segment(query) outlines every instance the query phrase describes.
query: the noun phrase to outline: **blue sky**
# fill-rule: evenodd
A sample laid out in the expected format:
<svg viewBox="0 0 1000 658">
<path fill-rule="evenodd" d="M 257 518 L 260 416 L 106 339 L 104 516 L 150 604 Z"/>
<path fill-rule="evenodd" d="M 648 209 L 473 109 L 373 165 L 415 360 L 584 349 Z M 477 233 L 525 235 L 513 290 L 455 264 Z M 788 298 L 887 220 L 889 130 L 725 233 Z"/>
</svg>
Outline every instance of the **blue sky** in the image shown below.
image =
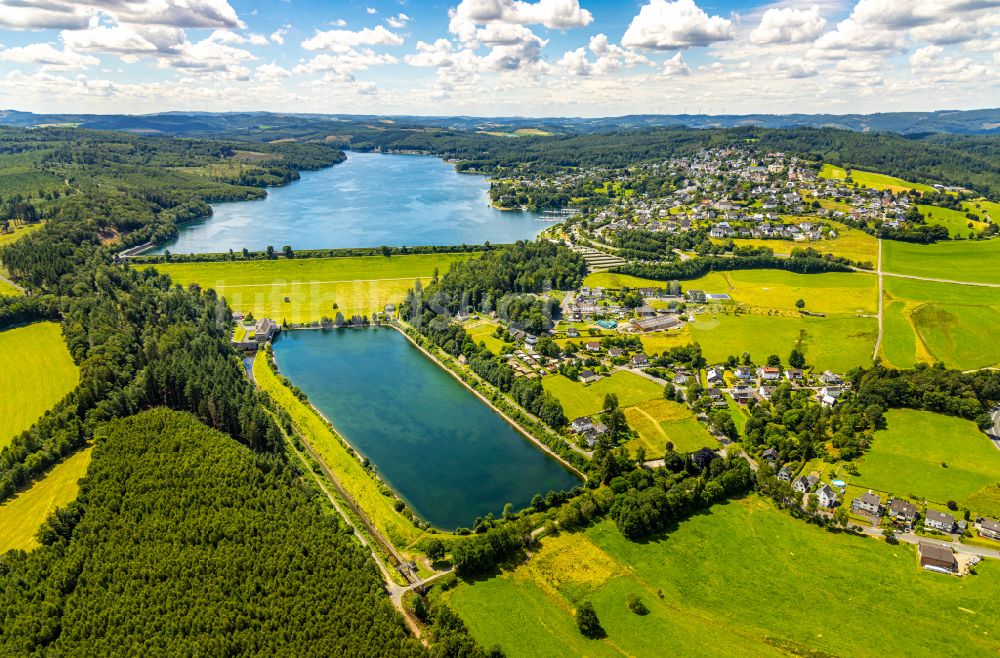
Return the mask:
<svg viewBox="0 0 1000 658">
<path fill-rule="evenodd" d="M 260 110 L 343 113 L 603 116 L 636 113 L 866 112 L 990 107 L 1000 105 L 1000 0 L 782 0 L 764 3 L 745 0 L 255 0 L 0 0 L 0 108 L 53 112 L 151 112 L 169 110 Z"/>
</svg>

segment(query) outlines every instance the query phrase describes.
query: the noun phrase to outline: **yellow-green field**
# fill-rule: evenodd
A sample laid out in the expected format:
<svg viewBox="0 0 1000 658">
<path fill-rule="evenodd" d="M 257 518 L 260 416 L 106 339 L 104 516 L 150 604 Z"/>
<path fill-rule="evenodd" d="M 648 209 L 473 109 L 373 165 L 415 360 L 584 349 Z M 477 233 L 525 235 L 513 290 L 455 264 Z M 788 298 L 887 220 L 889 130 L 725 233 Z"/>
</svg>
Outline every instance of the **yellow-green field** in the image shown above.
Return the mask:
<svg viewBox="0 0 1000 658">
<path fill-rule="evenodd" d="M 925 184 L 909 182 L 902 179 L 886 175 L 854 169 L 852 173 L 852 179 L 855 185 L 880 190 L 889 190 L 893 192 L 898 192 L 910 190 L 917 190 L 923 192 L 936 192 L 933 187 Z M 846 178 L 846 169 L 828 164 L 824 164 L 819 173 L 819 177 L 834 180 L 842 180 Z"/>
<path fill-rule="evenodd" d="M 910 367 L 916 363 L 941 361 L 950 367 L 969 369 L 1000 365 L 1000 342 L 995 340 L 995 320 L 1000 310 L 1000 289 L 948 284 L 890 277 L 885 277 L 884 331 L 881 355 L 889 365 L 902 368 Z"/>
<path fill-rule="evenodd" d="M 738 238 L 731 240 L 738 246 L 765 247 L 771 249 L 775 254 L 784 255 L 790 254 L 794 248 L 812 248 L 824 254 L 829 253 L 839 257 L 843 257 L 859 262 L 869 262 L 874 264 L 877 259 L 878 244 L 876 238 L 860 230 L 842 226 L 837 226 L 838 238 L 804 242 L 797 242 L 793 240 L 761 239 L 750 239 Z M 712 242 L 720 243 L 724 241 L 716 239 Z"/>
<path fill-rule="evenodd" d="M 6 446 L 14 437 L 30 427 L 49 409 L 76 387 L 79 380 L 79 373 L 63 340 L 59 325 L 51 322 L 40 322 L 34 324 L 0 332 L 0 448 Z"/>
<path fill-rule="evenodd" d="M 676 451 L 693 451 L 706 446 L 714 448 L 718 447 L 718 443 L 686 405 L 662 399 L 654 399 L 626 408 L 624 412 L 630 427 L 638 432 L 638 437 L 624 444 L 632 454 L 641 446 L 645 449 L 647 459 L 663 458 L 667 441 L 673 442 Z"/>
<path fill-rule="evenodd" d="M 887 240 L 883 241 L 883 270 L 887 272 L 956 281 L 1000 283 L 1000 239 L 978 241 L 948 241 L 927 245 Z"/>
<path fill-rule="evenodd" d="M 296 427 L 305 435 L 322 460 L 336 476 L 340 483 L 380 530 L 396 547 L 404 549 L 426 535 L 393 508 L 393 499 L 382 494 L 378 484 L 372 479 L 342 442 L 327 426 L 311 406 L 299 400 L 283 385 L 269 365 L 262 353 L 258 353 L 253 365 L 253 372 L 257 385 L 287 411 Z"/>
<path fill-rule="evenodd" d="M 1000 453 L 985 434 L 970 421 L 929 412 L 893 408 L 886 413 L 887 429 L 876 432 L 872 445 L 859 465 L 860 474 L 851 480 L 851 484 L 920 500 L 927 500 L 942 506 L 952 499 L 963 507 L 969 507 L 974 514 L 1000 517 L 1000 497 L 994 493 L 1000 483 Z"/>
<path fill-rule="evenodd" d="M 546 377 L 542 380 L 543 388 L 559 399 L 563 406 L 567 418 L 572 419 L 595 414 L 603 410 L 603 404 L 606 393 L 614 393 L 618 396 L 620 408 L 628 407 L 644 401 L 661 398 L 663 393 L 662 386 L 641 376 L 625 371 L 618 371 L 591 384 L 585 384 L 567 379 L 562 375 L 554 375 Z"/>
<path fill-rule="evenodd" d="M 714 272 L 698 279 L 681 282 L 685 291 L 696 290 L 729 294 L 735 302 L 749 306 L 786 311 L 797 313 L 795 302 L 800 298 L 806 302 L 806 310 L 821 313 L 874 313 L 877 308 L 877 279 L 875 275 L 854 272 L 848 273 L 798 274 L 777 270 L 743 270 L 726 272 Z M 586 278 L 585 285 L 597 287 L 664 287 L 664 282 L 610 273 L 594 273 Z"/>
<path fill-rule="evenodd" d="M 76 452 L 53 468 L 44 478 L 6 502 L 0 504 L 0 554 L 12 549 L 30 550 L 38 545 L 35 534 L 42 523 L 57 507 L 63 507 L 76 498 L 79 490 L 78 480 L 85 475 L 90 461 L 92 448 L 88 447 Z"/>
<path fill-rule="evenodd" d="M 639 542 L 627 542 L 610 521 L 601 521 L 583 532 L 546 537 L 528 563 L 498 576 L 463 584 L 443 594 L 483 646 L 499 645 L 510 658 L 661 655 L 708 656 L 889 656 L 995 655 L 1000 647 L 1000 608 L 994 604 L 1000 581 L 1000 564 L 988 560 L 977 567 L 977 576 L 958 579 L 920 570 L 912 544 L 891 546 L 877 540 L 827 532 L 776 510 L 772 504 L 754 496 L 696 515 L 665 534 Z M 582 601 L 591 601 L 607 637 L 589 640 L 577 632 L 573 612 Z M 628 594 L 638 595 L 650 613 L 637 616 L 625 605 Z M 905 628 L 907 632 L 888 632 L 872 625 L 874 620 L 890 620 L 893 628 Z"/>
<path fill-rule="evenodd" d="M 184 286 L 197 282 L 202 288 L 213 288 L 226 299 L 235 311 L 252 312 L 257 317 L 270 317 L 279 322 L 304 323 L 321 320 L 324 316 L 333 318 L 338 311 L 349 317 L 354 314 L 369 315 L 382 310 L 387 303 L 399 303 L 418 278 L 427 285 L 436 270 L 443 275 L 455 261 L 468 259 L 471 254 L 455 254 L 403 255 L 363 257 L 278 259 L 244 262 L 175 263 L 158 264 L 154 266 Z"/>
<path fill-rule="evenodd" d="M 705 358 L 710 362 L 722 362 L 732 355 L 738 356 L 747 350 L 756 361 L 762 362 L 772 353 L 785 360 L 794 347 L 804 352 L 807 362 L 821 371 L 827 368 L 842 373 L 854 367 L 870 365 L 877 332 L 877 320 L 871 317 L 835 316 L 822 318 L 761 315 L 702 314 L 689 327 L 692 340 L 700 344 Z"/>
</svg>

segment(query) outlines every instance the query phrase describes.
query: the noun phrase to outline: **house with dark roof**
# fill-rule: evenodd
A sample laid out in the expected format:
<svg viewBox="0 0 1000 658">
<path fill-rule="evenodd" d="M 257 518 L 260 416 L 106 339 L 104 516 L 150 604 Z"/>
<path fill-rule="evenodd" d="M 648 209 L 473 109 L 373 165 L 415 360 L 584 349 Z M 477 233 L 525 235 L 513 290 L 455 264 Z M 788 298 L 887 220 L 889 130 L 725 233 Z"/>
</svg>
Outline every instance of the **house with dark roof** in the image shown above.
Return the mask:
<svg viewBox="0 0 1000 658">
<path fill-rule="evenodd" d="M 632 355 L 631 360 L 631 364 L 633 368 L 638 368 L 640 369 L 648 367 L 650 364 L 648 357 L 642 353 Z"/>
<path fill-rule="evenodd" d="M 773 464 L 777 462 L 780 456 L 777 450 L 772 448 L 768 448 L 763 451 L 761 455 L 763 459 Z"/>
<path fill-rule="evenodd" d="M 897 521 L 912 525 L 916 521 L 918 514 L 916 507 L 910 501 L 900 498 L 894 498 L 889 502 L 888 515 Z"/>
<path fill-rule="evenodd" d="M 810 492 L 817 481 L 816 477 L 812 475 L 800 476 L 795 479 L 792 484 L 792 488 L 797 492 L 804 494 Z"/>
<path fill-rule="evenodd" d="M 918 550 L 920 558 L 920 564 L 922 568 L 932 571 L 949 574 L 955 574 L 958 570 L 958 564 L 952 549 L 935 543 L 924 541 L 918 542 Z"/>
<path fill-rule="evenodd" d="M 780 480 L 786 482 L 791 482 L 793 474 L 793 470 L 790 465 L 786 464 L 778 472 L 776 477 Z"/>
<path fill-rule="evenodd" d="M 612 358 L 616 358 L 624 356 L 625 352 L 622 348 L 610 348 L 608 351 L 608 356 Z"/>
<path fill-rule="evenodd" d="M 946 533 L 952 533 L 955 529 L 955 519 L 953 515 L 928 508 L 926 511 L 924 525 L 927 527 Z"/>
<path fill-rule="evenodd" d="M 819 505 L 821 507 L 829 509 L 835 506 L 837 499 L 836 493 L 828 484 L 824 484 L 816 493 Z"/>
<path fill-rule="evenodd" d="M 577 327 L 569 327 L 567 331 L 567 337 L 572 338 L 577 338 L 581 335 Z"/>
<path fill-rule="evenodd" d="M 882 512 L 882 506 L 880 496 L 873 494 L 870 490 L 861 496 L 853 499 L 852 504 L 852 510 L 856 512 L 872 516 L 880 516 Z"/>
<path fill-rule="evenodd" d="M 979 532 L 980 536 L 995 540 L 1000 541 L 1000 521 L 988 518 L 982 518 L 979 522 Z"/>
<path fill-rule="evenodd" d="M 591 418 L 587 417 L 580 417 L 573 420 L 571 424 L 571 430 L 578 433 L 585 431 L 593 427 L 593 422 Z"/>
<path fill-rule="evenodd" d="M 579 377 L 580 381 L 584 383 L 590 383 L 599 379 L 598 375 L 591 370 L 585 369 L 580 371 Z"/>
</svg>

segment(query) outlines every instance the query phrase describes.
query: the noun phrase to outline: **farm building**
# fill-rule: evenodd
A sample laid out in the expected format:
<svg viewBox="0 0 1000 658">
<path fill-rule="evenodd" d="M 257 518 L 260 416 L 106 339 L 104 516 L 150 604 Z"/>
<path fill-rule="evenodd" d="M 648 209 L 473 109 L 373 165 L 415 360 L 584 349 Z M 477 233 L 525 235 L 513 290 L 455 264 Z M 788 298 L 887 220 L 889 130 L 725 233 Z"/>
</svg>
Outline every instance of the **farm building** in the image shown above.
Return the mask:
<svg viewBox="0 0 1000 658">
<path fill-rule="evenodd" d="M 632 320 L 631 324 L 637 331 L 644 332 L 649 332 L 669 329 L 677 326 L 680 322 L 676 316 L 669 315 L 658 316 Z"/>
<path fill-rule="evenodd" d="M 935 572 L 952 574 L 957 573 L 958 569 L 957 561 L 952 550 L 944 546 L 929 542 L 922 541 L 918 544 L 920 559 L 920 564 L 922 568 Z"/>
</svg>

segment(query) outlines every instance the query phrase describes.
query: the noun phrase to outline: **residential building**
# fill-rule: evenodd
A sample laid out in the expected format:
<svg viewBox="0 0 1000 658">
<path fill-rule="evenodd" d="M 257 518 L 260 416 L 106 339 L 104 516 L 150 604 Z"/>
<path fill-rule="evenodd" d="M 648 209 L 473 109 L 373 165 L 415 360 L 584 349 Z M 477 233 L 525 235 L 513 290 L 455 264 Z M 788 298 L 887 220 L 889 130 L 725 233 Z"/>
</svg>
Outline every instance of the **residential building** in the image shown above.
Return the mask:
<svg viewBox="0 0 1000 658">
<path fill-rule="evenodd" d="M 994 519 L 984 518 L 979 521 L 979 532 L 980 536 L 995 540 L 1000 541 L 1000 521 Z"/>
<path fill-rule="evenodd" d="M 567 331 L 567 338 L 578 338 L 580 335 L 578 328 L 574 327 L 570 327 Z"/>
<path fill-rule="evenodd" d="M 837 499 L 836 494 L 832 488 L 828 484 L 824 484 L 817 492 L 817 497 L 820 507 L 829 509 L 835 506 Z"/>
<path fill-rule="evenodd" d="M 636 354 L 631 357 L 631 364 L 633 368 L 637 368 L 642 369 L 648 367 L 650 364 L 647 355 L 640 353 L 641 354 Z"/>
<path fill-rule="evenodd" d="M 811 491 L 817 480 L 816 476 L 811 475 L 807 476 L 800 476 L 795 479 L 792 484 L 793 491 L 804 494 Z"/>
<path fill-rule="evenodd" d="M 787 379 L 791 382 L 801 382 L 804 378 L 804 374 L 801 369 L 789 368 L 791 369 L 786 369 L 784 373 Z"/>
<path fill-rule="evenodd" d="M 591 370 L 587 369 L 583 369 L 579 374 L 579 378 L 582 383 L 590 383 L 598 380 L 599 376 Z"/>
<path fill-rule="evenodd" d="M 648 332 L 665 330 L 673 328 L 680 324 L 680 320 L 675 315 L 660 315 L 641 319 L 634 319 L 630 322 L 636 330 L 642 332 Z"/>
<path fill-rule="evenodd" d="M 792 478 L 793 473 L 793 469 L 790 465 L 786 464 L 778 472 L 776 477 L 780 480 L 786 482 L 790 482 Z"/>
<path fill-rule="evenodd" d="M 852 510 L 856 512 L 866 514 L 872 516 L 880 516 L 882 512 L 882 506 L 880 496 L 873 494 L 870 490 L 859 497 L 854 499 L 852 503 Z"/>
<path fill-rule="evenodd" d="M 601 350 L 601 346 L 600 342 L 596 341 L 590 341 L 585 344 L 585 349 L 590 352 L 598 352 Z"/>
<path fill-rule="evenodd" d="M 763 451 L 761 455 L 762 459 L 772 463 L 772 464 L 777 462 L 780 456 L 777 450 L 772 448 L 768 448 Z"/>
<path fill-rule="evenodd" d="M 910 501 L 900 498 L 894 498 L 889 502 L 888 515 L 895 520 L 911 525 L 916 521 L 918 514 L 916 507 Z"/>
<path fill-rule="evenodd" d="M 765 381 L 775 381 L 779 380 L 781 376 L 781 372 L 779 368 L 775 367 L 765 367 L 760 369 L 760 378 Z"/>
<path fill-rule="evenodd" d="M 924 523 L 925 527 L 931 528 L 946 533 L 952 533 L 955 528 L 955 520 L 953 515 L 928 508 L 925 514 L 925 519 Z"/>
<path fill-rule="evenodd" d="M 593 422 L 591 418 L 587 417 L 580 417 L 573 420 L 571 424 L 571 431 L 578 433 L 583 432 L 593 427 Z"/>
</svg>

